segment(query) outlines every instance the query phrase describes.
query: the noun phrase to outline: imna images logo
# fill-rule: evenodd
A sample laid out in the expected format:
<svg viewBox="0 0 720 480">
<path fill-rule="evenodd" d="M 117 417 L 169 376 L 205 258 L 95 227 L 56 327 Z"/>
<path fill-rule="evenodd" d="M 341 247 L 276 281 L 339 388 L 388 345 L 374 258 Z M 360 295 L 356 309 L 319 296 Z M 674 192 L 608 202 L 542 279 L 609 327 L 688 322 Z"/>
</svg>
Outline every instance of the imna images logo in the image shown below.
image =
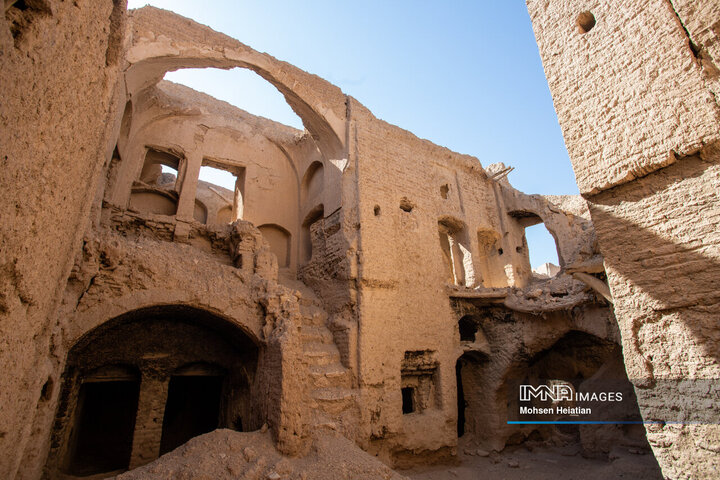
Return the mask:
<svg viewBox="0 0 720 480">
<path fill-rule="evenodd" d="M 567 383 L 556 383 L 551 385 L 540 385 L 536 386 L 524 384 L 520 386 L 520 401 L 531 401 L 531 399 L 536 398 L 544 402 L 549 400 L 553 402 L 568 401 L 574 401 L 575 393 L 573 386 Z"/>
<path fill-rule="evenodd" d="M 522 402 L 528 402 L 534 399 L 544 402 L 548 401 L 555 402 L 569 401 L 582 402 L 594 402 L 599 401 L 604 402 L 608 401 L 619 402 L 623 401 L 623 396 L 622 392 L 576 392 L 572 384 L 560 381 L 551 381 L 549 385 L 535 385 L 521 384 L 519 387 L 519 400 Z"/>
</svg>

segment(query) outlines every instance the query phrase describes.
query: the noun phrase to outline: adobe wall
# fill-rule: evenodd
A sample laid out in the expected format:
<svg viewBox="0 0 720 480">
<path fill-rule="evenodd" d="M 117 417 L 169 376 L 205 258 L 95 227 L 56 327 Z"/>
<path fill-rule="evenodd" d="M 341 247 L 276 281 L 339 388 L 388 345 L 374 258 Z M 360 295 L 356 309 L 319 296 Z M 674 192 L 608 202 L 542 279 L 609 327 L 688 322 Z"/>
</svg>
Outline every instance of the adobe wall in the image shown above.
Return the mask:
<svg viewBox="0 0 720 480">
<path fill-rule="evenodd" d="M 123 345 L 108 356 L 130 362 L 151 381 L 139 398 L 151 407 L 138 407 L 129 468 L 143 464 L 158 454 L 168 375 L 182 361 L 200 360 L 213 336 L 200 327 L 231 335 L 238 332 L 257 349 L 257 359 L 242 367 L 255 371 L 249 429 L 267 422 L 281 451 L 294 456 L 306 452 L 313 429 L 335 429 L 393 465 L 443 460 L 456 454 L 459 416 L 458 377 L 475 390 L 468 427 L 482 446 L 494 450 L 538 436 L 537 431 L 507 426 L 510 375 L 550 363 L 540 358 L 570 334 L 588 334 L 601 354 L 570 364 L 594 379 L 598 367 L 615 362 L 617 332 L 594 232 L 585 202 L 577 197 L 546 197 L 519 193 L 503 178 L 509 171 L 502 163 L 483 167 L 478 159 L 452 152 L 375 118 L 366 108 L 327 82 L 172 12 L 147 7 L 130 13 L 126 37 L 108 28 L 116 47 L 83 54 L 68 79 L 53 70 L 54 61 L 73 49 L 37 60 L 51 69 L 27 81 L 40 86 L 50 74 L 77 88 L 78 98 L 42 106 L 51 116 L 12 130 L 14 152 L 37 152 L 37 162 L 4 171 L 3 183 L 19 220 L 2 225 L 2 233 L 18 259 L 3 277 L 10 281 L 3 308 L 13 323 L 2 323 L 3 333 L 18 349 L 3 350 L 2 363 L 15 383 L 0 391 L 9 401 L 2 414 L 13 428 L 2 438 L 1 458 L 14 460 L 0 472 L 9 478 L 63 477 L 81 378 L 103 363 L 101 354 L 79 361 L 77 351 L 94 337 L 101 352 L 112 351 L 120 334 L 98 335 L 119 321 L 131 337 L 143 328 L 141 312 L 192 311 L 182 319 L 193 326 L 177 337 L 195 337 L 194 349 L 170 359 L 158 326 L 142 343 L 143 353 Z M 303 132 L 252 115 L 184 87 L 161 81 L 166 71 L 192 67 L 249 68 L 279 89 L 305 126 Z M 532 275 L 525 228 L 543 221 L 556 240 L 562 271 L 551 279 Z M 243 199 L 240 215 L 237 192 L 217 189 L 197 178 L 203 163 L 237 173 Z M 52 13 L 86 20 L 72 31 L 94 30 L 112 12 L 89 10 L 84 17 L 51 5 Z M 616 437 L 585 432 L 584 445 L 603 444 L 594 450 L 603 453 Z M 53 161 L 60 153 L 45 153 L 51 134 L 64 141 L 55 149 L 73 162 Z M 52 90 L 35 94 L 34 100 L 52 102 L 67 96 Z M 276 239 L 287 238 L 287 266 L 282 266 Z M 231 205 L 236 219 L 217 221 L 219 209 Z M 19 93 L 10 92 L 12 112 L 24 112 Z M 463 338 L 463 317 L 476 329 L 473 340 Z M 122 66 L 122 88 L 115 86 L 114 61 Z M 578 342 L 556 354 L 568 356 L 586 344 Z M 124 5 L 117 4 L 111 21 L 123 20 Z M 175 165 L 177 176 L 162 172 L 161 163 Z M 462 361 L 481 361 L 458 374 Z M 17 145 L 17 138 L 29 132 L 26 144 Z M 546 442 L 555 434 L 548 430 L 541 435 Z M 83 90 L 76 79 L 95 87 Z M 65 203 L 51 201 L 62 193 Z"/>
<path fill-rule="evenodd" d="M 4 14 L 0 20 L 0 54 L 4 81 L 0 85 L 0 155 L 2 162 L 0 173 L 0 205 L 4 213 L 0 231 L 2 285 L 0 289 L 0 367 L 4 373 L 0 382 L 0 478 L 12 478 L 22 460 L 22 452 L 28 441 L 34 411 L 45 383 L 51 389 L 49 332 L 52 328 L 52 313 L 58 303 L 86 222 L 87 214 L 102 165 L 111 158 L 112 146 L 107 143 L 114 128 L 115 99 L 120 93 L 116 86 L 124 32 L 125 1 L 63 2 L 38 0 L 24 2 L 26 9 L 22 10 L 12 1 L 4 3 Z"/>
<path fill-rule="evenodd" d="M 580 190 L 587 199 L 604 261 L 622 336 L 626 370 L 633 381 L 644 420 L 661 423 L 646 425 L 648 438 L 664 474 L 669 478 L 711 478 L 719 468 L 717 414 L 710 405 L 717 405 L 718 351 L 718 201 L 718 139 L 720 119 L 717 97 L 717 21 L 720 6 L 718 2 L 643 0 L 621 3 L 605 1 L 527 1 L 548 81 Z"/>
<path fill-rule="evenodd" d="M 430 461 L 454 455 L 457 439 L 457 396 L 455 370 L 458 359 L 467 352 L 488 358 L 486 368 L 474 381 L 481 382 L 485 398 L 483 419 L 473 419 L 479 426 L 476 441 L 489 450 L 502 450 L 509 439 L 526 437 L 507 426 L 506 381 L 512 366 L 507 360 L 519 356 L 531 356 L 555 343 L 568 330 L 582 330 L 580 318 L 595 308 L 606 309 L 597 294 L 565 273 L 566 268 L 596 273 L 602 270 L 595 237 L 584 202 L 579 198 L 555 197 L 556 205 L 543 196 L 518 193 L 500 174 L 507 168 L 500 163 L 484 169 L 478 159 L 450 151 L 378 119 L 353 99 L 351 105 L 350 164 L 357 164 L 358 216 L 358 301 L 357 366 L 362 414 L 360 444 L 395 465 L 408 465 L 419 460 L 417 454 Z M 531 274 L 524 228 L 542 221 L 556 238 L 563 274 L 549 281 L 540 281 Z M 435 399 L 422 411 L 403 415 L 401 391 L 416 373 L 406 373 L 408 356 L 421 352 L 434 367 Z M 458 320 L 470 310 L 488 320 L 482 328 L 492 340 L 477 352 L 459 339 Z M 441 245 L 443 233 L 449 230 L 461 247 L 453 252 L 464 256 L 451 267 Z M 518 330 L 505 330 L 488 309 L 504 307 Z M 615 319 L 588 314 L 605 339 Z M 461 281 L 451 271 L 463 270 Z M 503 398 L 495 405 L 496 394 Z"/>
</svg>

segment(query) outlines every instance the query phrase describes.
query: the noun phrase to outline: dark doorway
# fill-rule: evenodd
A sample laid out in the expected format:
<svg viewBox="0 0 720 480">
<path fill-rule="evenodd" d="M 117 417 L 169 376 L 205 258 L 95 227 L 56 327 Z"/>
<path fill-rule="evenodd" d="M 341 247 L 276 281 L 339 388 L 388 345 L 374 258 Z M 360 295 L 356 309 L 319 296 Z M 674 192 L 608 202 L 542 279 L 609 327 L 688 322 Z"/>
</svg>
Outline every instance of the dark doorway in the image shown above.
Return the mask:
<svg viewBox="0 0 720 480">
<path fill-rule="evenodd" d="M 476 335 L 478 330 L 478 326 L 470 315 L 466 315 L 459 320 L 459 326 L 460 340 L 468 342 L 476 342 Z"/>
<path fill-rule="evenodd" d="M 414 389 L 411 387 L 406 387 L 401 389 L 402 399 L 402 410 L 403 414 L 407 414 L 415 412 L 414 399 Z"/>
<path fill-rule="evenodd" d="M 131 454 L 135 421 L 138 406 L 139 388 L 139 380 L 86 382 L 81 385 L 77 407 L 79 411 L 74 449 L 70 457 L 69 473 L 79 476 L 86 476 L 95 474 L 127 469 Z"/>
<path fill-rule="evenodd" d="M 165 409 L 160 451 L 161 455 L 175 449 L 194 437 L 214 430 L 218 427 L 223 377 L 219 376 L 173 376 L 169 384 L 168 397 Z"/>
<path fill-rule="evenodd" d="M 458 414 L 457 423 L 457 429 L 458 437 L 462 437 L 465 432 L 465 412 L 467 405 L 464 395 L 462 380 L 462 359 L 458 359 L 456 366 L 457 404 L 457 410 Z"/>
</svg>

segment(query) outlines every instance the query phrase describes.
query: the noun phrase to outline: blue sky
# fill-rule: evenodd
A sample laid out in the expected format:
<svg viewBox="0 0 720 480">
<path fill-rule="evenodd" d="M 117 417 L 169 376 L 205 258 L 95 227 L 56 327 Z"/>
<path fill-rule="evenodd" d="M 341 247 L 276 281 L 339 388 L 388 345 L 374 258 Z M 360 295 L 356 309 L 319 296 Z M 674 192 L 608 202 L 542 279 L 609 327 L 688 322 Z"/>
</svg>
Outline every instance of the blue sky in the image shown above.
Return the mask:
<svg viewBox="0 0 720 480">
<path fill-rule="evenodd" d="M 347 2 L 342 0 L 266 1 L 129 0 L 129 8 L 139 8 L 147 3 L 179 13 L 233 37 L 259 51 L 263 51 L 328 80 L 369 108 L 378 117 L 455 151 L 476 156 L 484 166 L 500 161 L 515 168 L 508 178 L 515 187 L 527 193 L 556 194 L 578 194 L 577 188 L 540 61 L 525 3 L 521 0 L 467 1 L 448 2 L 409 0 Z M 209 69 L 200 71 L 186 70 L 168 74 L 167 79 L 196 88 L 258 115 L 301 128 L 301 123 L 274 88 L 248 70 L 221 71 Z M 527 232 L 533 266 L 557 259 L 553 240 L 544 229 L 533 228 Z"/>
</svg>

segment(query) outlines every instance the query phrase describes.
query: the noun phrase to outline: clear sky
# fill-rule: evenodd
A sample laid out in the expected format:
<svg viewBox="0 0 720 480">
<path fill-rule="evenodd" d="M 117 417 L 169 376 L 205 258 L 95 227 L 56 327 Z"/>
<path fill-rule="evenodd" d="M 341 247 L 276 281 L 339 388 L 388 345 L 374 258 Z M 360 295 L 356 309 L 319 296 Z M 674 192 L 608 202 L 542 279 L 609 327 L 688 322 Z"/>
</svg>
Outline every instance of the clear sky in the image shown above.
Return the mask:
<svg viewBox="0 0 720 480">
<path fill-rule="evenodd" d="M 476 156 L 484 166 L 500 161 L 515 168 L 508 178 L 515 187 L 527 193 L 556 194 L 578 194 L 577 189 L 540 60 L 524 0 L 457 1 L 395 0 L 353 2 L 338 0 L 219 0 L 208 2 L 197 0 L 129 0 L 129 9 L 149 4 L 172 10 L 229 35 L 250 46 L 328 80 L 369 108 L 375 116 L 455 151 Z M 255 114 L 302 129 L 302 125 L 277 90 L 248 70 L 237 69 L 230 71 L 208 70 L 185 70 L 168 74 L 165 78 L 205 92 Z M 548 261 L 557 262 L 553 240 L 542 227 L 527 230 L 533 267 Z"/>
</svg>

